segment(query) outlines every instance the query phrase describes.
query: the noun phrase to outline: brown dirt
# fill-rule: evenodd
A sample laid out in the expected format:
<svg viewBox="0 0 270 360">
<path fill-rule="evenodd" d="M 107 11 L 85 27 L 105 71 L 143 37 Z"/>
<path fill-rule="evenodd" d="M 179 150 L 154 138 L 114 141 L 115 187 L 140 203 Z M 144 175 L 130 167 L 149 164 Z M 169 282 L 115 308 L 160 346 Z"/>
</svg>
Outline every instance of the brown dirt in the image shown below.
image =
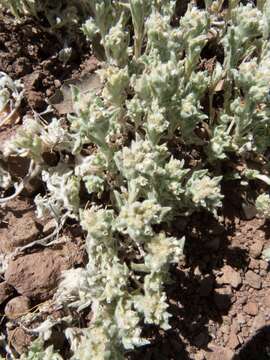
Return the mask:
<svg viewBox="0 0 270 360">
<path fill-rule="evenodd" d="M 0 14 L 0 71 L 5 72 L 14 79 L 22 79 L 26 93 L 26 102 L 22 112 L 26 113 L 30 108 L 38 112 L 45 110 L 47 106 L 46 98 L 50 97 L 61 85 L 64 80 L 70 78 L 75 70 L 78 71 L 79 64 L 87 63 L 83 68 L 88 68 L 89 48 L 82 35 L 80 41 L 71 44 L 73 51 L 70 59 L 67 64 L 63 64 L 58 57 L 58 53 L 64 47 L 55 35 L 41 29 L 31 20 L 27 20 L 21 24 L 14 23 L 13 19 L 6 14 Z"/>
</svg>

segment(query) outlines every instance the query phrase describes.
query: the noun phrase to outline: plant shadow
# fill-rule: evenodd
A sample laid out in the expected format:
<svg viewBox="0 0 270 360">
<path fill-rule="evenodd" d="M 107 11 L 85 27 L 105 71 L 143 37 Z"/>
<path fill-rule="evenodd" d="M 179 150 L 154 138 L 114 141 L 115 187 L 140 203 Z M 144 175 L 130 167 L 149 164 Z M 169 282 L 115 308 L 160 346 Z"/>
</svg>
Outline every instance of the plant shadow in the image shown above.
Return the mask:
<svg viewBox="0 0 270 360">
<path fill-rule="evenodd" d="M 186 235 L 185 258 L 179 265 L 171 270 L 172 282 L 166 289 L 169 306 L 169 311 L 172 315 L 170 321 L 171 329 L 164 333 L 154 327 L 150 337 L 151 345 L 137 350 L 130 355 L 129 360 L 166 360 L 193 359 L 193 354 L 200 350 L 209 351 L 208 345 L 212 340 L 218 325 L 223 323 L 223 317 L 227 315 L 234 300 L 234 292 L 229 284 L 221 285 L 216 281 L 221 274 L 221 270 L 224 265 L 228 265 L 237 270 L 246 270 L 249 262 L 249 255 L 247 250 L 232 244 L 231 239 L 236 233 L 235 221 L 240 217 L 240 209 L 226 199 L 222 213 L 224 219 L 223 224 L 208 213 L 195 213 L 187 220 L 182 218 L 176 219 L 174 229 L 171 234 L 179 238 Z"/>
</svg>

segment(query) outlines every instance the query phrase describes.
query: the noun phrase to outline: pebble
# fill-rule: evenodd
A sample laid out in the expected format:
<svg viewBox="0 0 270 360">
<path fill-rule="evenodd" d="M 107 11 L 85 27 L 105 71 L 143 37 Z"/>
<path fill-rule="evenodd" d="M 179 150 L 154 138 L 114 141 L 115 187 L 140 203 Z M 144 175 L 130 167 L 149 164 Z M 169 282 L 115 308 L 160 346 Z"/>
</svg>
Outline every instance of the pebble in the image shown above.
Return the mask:
<svg viewBox="0 0 270 360">
<path fill-rule="evenodd" d="M 257 274 L 250 270 L 246 273 L 245 277 L 246 283 L 250 286 L 255 289 L 260 289 L 262 284 L 262 282 L 261 277 Z"/>
<path fill-rule="evenodd" d="M 258 309 L 259 311 L 257 303 L 253 302 L 248 302 L 244 307 L 245 314 L 246 312 L 248 315 L 255 316 L 258 314 Z"/>
<path fill-rule="evenodd" d="M 251 246 L 250 249 L 250 254 L 254 259 L 255 257 L 255 259 L 260 257 L 263 247 L 263 242 L 260 240 L 255 241 Z"/>
<path fill-rule="evenodd" d="M 241 285 L 242 281 L 240 274 L 236 271 L 230 266 L 228 265 L 226 265 L 221 269 L 223 274 L 220 278 L 217 278 L 217 283 L 220 284 L 230 284 L 233 288 L 237 288 Z"/>
<path fill-rule="evenodd" d="M 10 300 L 7 304 L 5 308 L 5 315 L 10 319 L 16 319 L 28 313 L 30 309 L 30 299 L 25 296 L 19 296 Z"/>
</svg>

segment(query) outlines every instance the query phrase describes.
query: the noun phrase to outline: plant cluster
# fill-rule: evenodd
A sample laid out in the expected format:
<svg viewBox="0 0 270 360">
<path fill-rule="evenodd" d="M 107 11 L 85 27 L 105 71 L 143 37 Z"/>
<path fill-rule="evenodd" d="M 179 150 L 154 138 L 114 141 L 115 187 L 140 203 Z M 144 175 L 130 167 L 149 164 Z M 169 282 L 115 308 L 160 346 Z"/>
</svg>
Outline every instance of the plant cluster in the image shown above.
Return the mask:
<svg viewBox="0 0 270 360">
<path fill-rule="evenodd" d="M 175 17 L 175 0 L 130 0 L 125 2 L 92 0 L 88 2 L 92 15 L 81 28 L 89 40 L 99 37 L 106 59 L 98 73 L 103 84 L 101 91 L 82 93 L 73 87 L 73 111 L 66 120 L 54 118 L 48 125 L 37 118 L 26 118 L 23 125 L 12 139 L 7 142 L 1 155 L 3 162 L 11 156 L 28 157 L 31 161 L 29 172 L 22 185 L 34 176 L 40 176 L 46 186 L 46 196 L 38 195 L 35 200 L 38 216 L 52 215 L 58 222 L 70 217 L 80 223 L 86 235 L 86 247 L 89 261 L 86 267 L 66 271 L 54 299 L 56 303 L 82 310 L 91 306 L 92 317 L 89 327 L 76 332 L 71 326 L 65 333 L 71 344 L 73 360 L 117 360 L 124 359 L 125 352 L 149 343 L 141 334 L 142 324 L 158 326 L 166 330 L 170 328 L 170 315 L 164 286 L 170 281 L 170 264 L 176 264 L 183 253 L 184 237 L 174 235 L 173 224 L 179 215 L 188 216 L 195 211 L 209 211 L 216 217 L 222 204 L 221 182 L 226 180 L 221 165 L 234 158 L 241 162 L 240 171 L 236 166 L 229 175 L 230 179 L 242 179 L 243 184 L 256 180 L 269 184 L 267 154 L 270 136 L 270 0 L 262 1 L 259 7 L 241 4 L 237 1 L 229 1 L 229 7 L 221 12 L 223 0 L 206 1 L 206 9 L 200 9 L 191 1 L 186 12 L 176 24 Z M 24 359 L 60 359 L 51 347 L 43 350 L 40 338 Z M 15 14 L 26 11 L 35 14 L 39 5 L 43 7 L 50 1 L 8 1 Z M 202 52 L 214 44 L 222 55 L 216 55 L 211 69 L 205 69 L 201 64 Z M 259 213 L 269 217 L 270 201 L 269 194 L 260 194 L 256 202 Z M 184 149 L 197 148 L 202 158 L 194 165 L 185 162 Z M 0 173 L 1 186 L 4 190 L 15 180 L 3 169 Z M 59 162 L 53 167 L 47 164 L 44 153 L 58 154 Z M 221 105 L 215 104 L 218 92 L 222 99 Z M 256 169 L 248 165 L 256 161 Z M 6 203 L 9 197 L 0 199 Z"/>
</svg>

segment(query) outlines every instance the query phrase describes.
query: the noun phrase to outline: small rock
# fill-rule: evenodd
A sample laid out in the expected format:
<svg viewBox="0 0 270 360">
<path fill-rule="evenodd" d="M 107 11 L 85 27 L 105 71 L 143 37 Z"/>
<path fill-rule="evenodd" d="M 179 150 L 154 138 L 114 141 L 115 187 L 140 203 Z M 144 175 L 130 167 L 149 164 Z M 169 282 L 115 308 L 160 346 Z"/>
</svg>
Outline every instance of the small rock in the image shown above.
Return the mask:
<svg viewBox="0 0 270 360">
<path fill-rule="evenodd" d="M 232 292 L 231 288 L 228 285 L 227 287 L 215 289 L 214 294 L 214 301 L 219 310 L 225 310 L 229 308 L 231 304 L 231 300 L 233 295 Z"/>
<path fill-rule="evenodd" d="M 8 267 L 5 273 L 5 280 L 16 289 L 19 294 L 41 301 L 49 298 L 54 292 L 61 275 L 62 271 L 67 270 L 77 264 L 81 264 L 83 261 L 83 252 L 78 246 L 70 241 L 60 246 L 56 249 L 51 249 L 47 248 L 39 252 L 29 254 L 19 257 L 14 260 L 10 260 Z"/>
<path fill-rule="evenodd" d="M 261 287 L 262 282 L 261 277 L 257 274 L 250 270 L 246 273 L 245 277 L 246 283 L 250 286 L 255 289 L 260 289 Z"/>
<path fill-rule="evenodd" d="M 259 312 L 257 316 L 255 317 L 251 328 L 251 332 L 255 332 L 264 326 L 265 326 L 266 322 L 265 314 L 263 312 Z"/>
<path fill-rule="evenodd" d="M 245 314 L 246 312 L 248 315 L 255 316 L 258 314 L 258 307 L 257 303 L 252 302 L 248 302 L 244 307 Z"/>
<path fill-rule="evenodd" d="M 14 292 L 14 291 L 13 287 L 8 284 L 8 283 L 4 281 L 5 282 L 0 283 L 0 305 L 10 297 Z"/>
<path fill-rule="evenodd" d="M 229 265 L 225 265 L 221 270 L 223 274 L 220 278 L 217 278 L 217 283 L 220 284 L 229 284 L 234 288 L 238 288 L 241 284 L 242 282 L 240 274 L 236 271 L 230 266 Z"/>
<path fill-rule="evenodd" d="M 235 349 L 239 346 L 239 341 L 237 336 L 236 333 L 232 332 L 231 333 L 229 336 L 228 342 L 227 345 L 230 349 L 234 350 Z"/>
<path fill-rule="evenodd" d="M 21 354 L 25 352 L 29 349 L 29 345 L 31 344 L 32 339 L 30 335 L 24 329 L 20 327 L 18 327 L 13 330 L 8 331 L 8 340 L 11 346 L 15 349 L 18 354 Z"/>
<path fill-rule="evenodd" d="M 251 245 L 250 250 L 250 254 L 254 259 L 255 257 L 255 259 L 260 257 L 263 247 L 263 242 L 259 240 L 256 241 Z"/>
<path fill-rule="evenodd" d="M 231 349 L 219 346 L 213 345 L 211 345 L 211 347 L 209 346 L 211 352 L 209 353 L 207 353 L 206 358 L 208 360 L 232 360 L 232 359 L 234 355 L 233 351 Z"/>
<path fill-rule="evenodd" d="M 30 299 L 24 296 L 19 296 L 10 300 L 7 304 L 5 308 L 5 314 L 9 319 L 13 320 L 27 314 L 29 312 L 30 308 Z"/>
</svg>

